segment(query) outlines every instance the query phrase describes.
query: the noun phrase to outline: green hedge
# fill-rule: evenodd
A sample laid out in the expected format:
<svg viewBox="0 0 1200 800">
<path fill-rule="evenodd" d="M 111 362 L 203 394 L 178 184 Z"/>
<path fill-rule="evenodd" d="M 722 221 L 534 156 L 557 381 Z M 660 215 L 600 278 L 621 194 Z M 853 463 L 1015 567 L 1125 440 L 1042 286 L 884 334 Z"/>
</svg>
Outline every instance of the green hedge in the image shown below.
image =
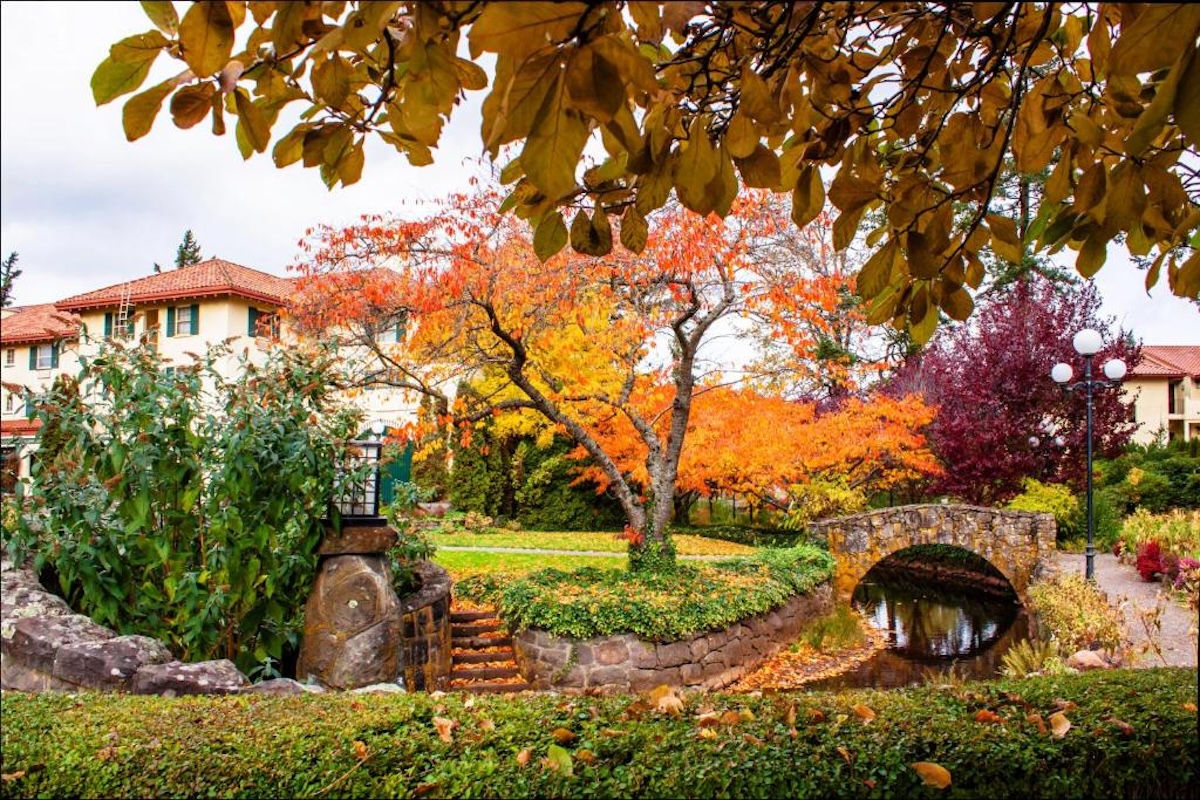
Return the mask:
<svg viewBox="0 0 1200 800">
<path fill-rule="evenodd" d="M 789 548 L 807 540 L 808 536 L 807 532 L 770 528 L 758 528 L 734 525 L 680 526 L 672 525 L 671 533 L 690 535 L 759 547 L 770 547 Z"/>
<path fill-rule="evenodd" d="M 660 713 L 644 698 L 541 695 L 475 697 L 414 695 L 186 698 L 4 694 L 1 797 L 723 797 L 1014 797 L 1189 797 L 1197 783 L 1196 671 L 1192 668 L 1109 672 L 884 692 L 780 693 L 760 697 L 714 694 L 689 697 L 677 717 Z M 932 761 L 950 771 L 952 784 L 941 792 L 925 786 L 911 764 Z M 1071 727 L 1061 739 L 1039 728 L 1034 714 L 1046 720 L 1063 707 Z"/>
<path fill-rule="evenodd" d="M 764 550 L 752 556 L 730 558 L 701 567 L 681 564 L 669 574 L 586 567 L 569 572 L 549 568 L 518 577 L 501 573 L 467 576 L 454 584 L 457 596 L 495 604 L 508 625 L 516 631 L 534 627 L 560 635 L 582 639 L 630 632 L 649 640 L 673 641 L 707 630 L 721 629 L 739 620 L 777 608 L 794 595 L 805 593 L 832 576 L 834 561 L 828 553 L 808 544 L 785 550 Z"/>
</svg>

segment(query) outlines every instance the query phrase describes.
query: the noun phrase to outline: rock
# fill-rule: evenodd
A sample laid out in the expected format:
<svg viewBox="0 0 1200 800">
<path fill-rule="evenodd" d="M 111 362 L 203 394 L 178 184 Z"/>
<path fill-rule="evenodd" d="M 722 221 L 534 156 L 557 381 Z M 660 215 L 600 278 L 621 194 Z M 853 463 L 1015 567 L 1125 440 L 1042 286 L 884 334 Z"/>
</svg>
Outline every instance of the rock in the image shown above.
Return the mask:
<svg viewBox="0 0 1200 800">
<path fill-rule="evenodd" d="M 1070 656 L 1067 661 L 1067 665 L 1075 670 L 1085 671 L 1099 669 L 1108 669 L 1112 666 L 1103 656 L 1100 652 L 1092 650 L 1080 650 Z"/>
<path fill-rule="evenodd" d="M 448 502 L 434 502 L 432 503 L 419 503 L 416 510 L 417 515 L 438 518 L 444 517 L 451 510 L 451 504 Z"/>
<path fill-rule="evenodd" d="M 360 687 L 353 689 L 352 693 L 360 694 L 369 693 L 403 693 L 406 691 L 404 686 L 400 683 L 387 682 L 383 682 Z"/>
<path fill-rule="evenodd" d="M 382 554 L 396 544 L 398 537 L 397 531 L 389 526 L 354 526 L 344 526 L 340 533 L 327 531 L 318 552 L 321 556 L 356 554 Z"/>
<path fill-rule="evenodd" d="M 342 555 L 324 558 L 305 612 L 305 627 L 296 674 L 301 681 L 312 679 L 331 688 L 351 689 L 382 683 L 393 683 L 401 674 L 402 666 L 400 662 L 401 632 L 400 603 L 393 589 L 390 571 L 383 556 Z"/>
<path fill-rule="evenodd" d="M 64 616 L 31 617 L 17 621 L 12 637 L 3 641 L 6 655 L 21 662 L 24 667 L 42 672 L 48 675 L 52 673 L 58 650 L 65 645 L 110 639 L 116 636 L 114 632 L 95 623 L 84 615 L 73 614 Z"/>
<path fill-rule="evenodd" d="M 150 637 L 133 635 L 117 637 L 101 641 L 79 642 L 65 645 L 59 648 L 52 672 L 54 678 L 83 688 L 115 691 L 126 689 L 134 674 L 143 666 L 169 663 L 173 656 L 164 644 Z"/>
<path fill-rule="evenodd" d="M 230 660 L 219 660 L 190 663 L 175 661 L 164 664 L 147 665 L 138 670 L 130 682 L 130 689 L 133 694 L 144 695 L 161 695 L 170 697 L 189 695 L 220 695 L 238 693 L 250 684 Z"/>
<path fill-rule="evenodd" d="M 66 602 L 56 595 L 45 591 L 38 586 L 29 586 L 23 585 L 10 587 L 6 585 L 0 605 L 0 636 L 5 640 L 11 640 L 18 620 L 35 617 L 59 617 L 73 614 Z"/>
<path fill-rule="evenodd" d="M 280 696 L 300 695 L 310 693 L 323 693 L 327 691 L 322 687 L 310 684 L 303 684 L 292 679 L 284 678 L 279 678 L 256 683 L 242 689 L 241 694 L 256 694 Z"/>
</svg>

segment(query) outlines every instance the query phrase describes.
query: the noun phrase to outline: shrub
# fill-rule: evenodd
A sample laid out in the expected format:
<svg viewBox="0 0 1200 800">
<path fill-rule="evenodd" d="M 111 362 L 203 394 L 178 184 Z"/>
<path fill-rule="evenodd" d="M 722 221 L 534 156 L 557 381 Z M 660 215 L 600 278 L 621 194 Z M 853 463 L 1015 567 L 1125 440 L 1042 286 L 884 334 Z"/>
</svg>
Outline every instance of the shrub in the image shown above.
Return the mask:
<svg viewBox="0 0 1200 800">
<path fill-rule="evenodd" d="M 1149 582 L 1155 580 L 1157 576 L 1167 572 L 1161 548 L 1157 541 L 1150 540 L 1139 545 L 1136 554 L 1136 569 L 1143 580 Z"/>
<path fill-rule="evenodd" d="M 1002 658 L 1001 675 L 1012 678 L 1025 678 L 1037 675 L 1063 675 L 1067 669 L 1065 661 L 1060 657 L 1057 640 L 1035 640 L 1023 639 L 1007 651 Z"/>
<path fill-rule="evenodd" d="M 673 525 L 670 531 L 674 534 L 684 534 L 758 547 L 789 548 L 807 540 L 807 532 L 800 530 L 787 530 L 776 528 L 761 528 L 733 525 L 683 526 Z"/>
<path fill-rule="evenodd" d="M 676 715 L 660 712 L 644 697 L 575 697 L 552 694 L 501 696 L 398 694 L 172 698 L 108 695 L 93 696 L 4 694 L 0 702 L 4 722 L 1 761 L 4 797 L 436 797 L 651 798 L 708 797 L 849 798 L 853 797 L 1122 798 L 1193 798 L 1199 777 L 1195 669 L 1109 671 L 898 691 L 782 692 L 759 696 L 724 694 L 686 695 Z M 926 786 L 913 764 L 933 761 L 948 770 L 953 782 L 943 793 Z M 1046 730 L 1046 721 L 1066 705 L 1071 728 L 1059 739 Z M 699 727 L 701 713 L 720 724 Z M 984 710 L 997 721 L 979 721 Z M 875 717 L 862 723 L 864 708 Z"/>
<path fill-rule="evenodd" d="M 1124 618 L 1120 611 L 1111 607 L 1106 598 L 1094 584 L 1075 574 L 1059 576 L 1052 580 L 1034 584 L 1029 591 L 1033 611 L 1037 624 L 1044 627 L 1044 638 L 1053 638 L 1067 653 L 1098 646 L 1115 652 L 1126 648 L 1126 627 Z"/>
<path fill-rule="evenodd" d="M 1152 514 L 1144 510 L 1137 510 L 1123 521 L 1121 540 L 1127 552 L 1136 553 L 1142 544 L 1152 541 L 1157 542 L 1162 551 L 1171 555 L 1177 559 L 1188 558 L 1200 559 L 1200 510 L 1177 510 L 1161 514 Z"/>
<path fill-rule="evenodd" d="M 767 550 L 753 556 L 728 559 L 700 567 L 680 563 L 670 572 L 633 572 L 587 567 L 569 572 L 553 569 L 542 570 L 517 578 L 495 573 L 485 576 L 470 575 L 455 584 L 456 595 L 495 604 L 509 626 L 515 630 L 538 628 L 559 635 L 582 639 L 630 632 L 648 640 L 675 641 L 702 631 L 723 628 L 738 620 L 776 608 L 793 595 L 806 593 L 832 576 L 833 561 L 827 552 L 804 544 L 789 550 Z"/>
<path fill-rule="evenodd" d="M 1023 482 L 1023 491 L 1009 502 L 1005 507 L 1010 510 L 1052 514 L 1055 518 L 1058 541 L 1068 541 L 1084 533 L 1085 522 L 1079 500 L 1067 486 L 1059 484 L 1045 484 L 1032 478 L 1026 478 Z"/>
<path fill-rule="evenodd" d="M 164 640 L 183 661 L 230 657 L 247 673 L 270 659 L 277 660 L 298 641 L 304 602 L 315 573 L 323 517 L 331 512 L 331 501 L 355 475 L 339 475 L 344 441 L 357 429 L 356 413 L 336 409 L 330 396 L 335 360 L 329 355 L 274 350 L 262 366 L 243 361 L 233 382 L 222 378 L 215 364 L 230 357 L 227 347 L 214 347 L 194 364 L 169 371 L 152 348 L 104 344 L 95 358 L 81 358 L 78 395 L 46 394 L 35 400 L 40 420 L 55 419 L 60 443 L 54 457 L 36 463 L 31 478 L 32 515 L 5 544 L 17 560 L 32 552 L 37 569 L 48 568 L 71 607 L 124 634 L 141 634 Z"/>
<path fill-rule="evenodd" d="M 811 482 L 789 486 L 789 509 L 781 527 L 790 530 L 805 530 L 810 523 L 818 519 L 844 516 L 864 511 L 867 507 L 867 498 L 862 489 L 849 487 L 844 479 L 832 479 L 814 478 Z"/>
</svg>

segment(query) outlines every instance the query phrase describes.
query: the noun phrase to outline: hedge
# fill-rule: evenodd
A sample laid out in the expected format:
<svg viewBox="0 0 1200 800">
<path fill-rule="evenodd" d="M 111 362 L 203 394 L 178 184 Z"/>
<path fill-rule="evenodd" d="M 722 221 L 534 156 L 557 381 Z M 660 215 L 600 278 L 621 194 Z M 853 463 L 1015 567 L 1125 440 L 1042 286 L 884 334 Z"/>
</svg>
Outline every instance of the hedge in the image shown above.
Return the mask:
<svg viewBox="0 0 1200 800">
<path fill-rule="evenodd" d="M 198 698 L 4 693 L 1 797 L 695 797 L 1192 797 L 1197 783 L 1196 669 L 1104 672 L 890 691 L 688 695 L 675 715 L 662 712 L 649 697 L 406 695 L 237 696 Z M 926 786 L 912 764 L 932 761 L 949 771 L 951 785 L 942 791 Z M 1056 712 L 1071 725 L 1060 739 L 1054 734 Z"/>
</svg>

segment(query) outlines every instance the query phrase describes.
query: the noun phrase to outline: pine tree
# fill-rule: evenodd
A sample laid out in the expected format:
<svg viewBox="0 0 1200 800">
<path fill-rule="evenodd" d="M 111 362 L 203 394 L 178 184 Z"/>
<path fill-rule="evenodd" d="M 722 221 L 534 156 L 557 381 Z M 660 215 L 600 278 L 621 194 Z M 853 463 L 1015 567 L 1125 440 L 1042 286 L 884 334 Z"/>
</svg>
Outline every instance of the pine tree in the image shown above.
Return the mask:
<svg viewBox="0 0 1200 800">
<path fill-rule="evenodd" d="M 198 241 L 194 237 L 192 231 L 189 229 L 185 231 L 184 237 L 177 250 L 175 262 L 176 268 L 197 264 L 201 262 L 203 258 Z"/>
<path fill-rule="evenodd" d="M 12 302 L 13 281 L 22 274 L 22 270 L 16 268 L 15 265 L 18 259 L 18 253 L 14 250 L 0 265 L 0 307 L 9 307 Z"/>
</svg>

